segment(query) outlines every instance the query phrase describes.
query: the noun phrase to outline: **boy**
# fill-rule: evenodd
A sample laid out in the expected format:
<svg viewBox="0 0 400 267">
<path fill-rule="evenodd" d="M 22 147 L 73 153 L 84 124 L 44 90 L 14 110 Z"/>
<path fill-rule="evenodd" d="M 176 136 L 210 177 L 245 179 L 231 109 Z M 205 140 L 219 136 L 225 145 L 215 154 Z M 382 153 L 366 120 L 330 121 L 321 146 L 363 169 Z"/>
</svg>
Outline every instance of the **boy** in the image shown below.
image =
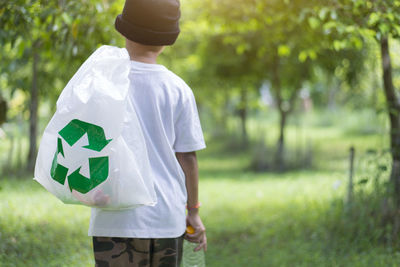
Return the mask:
<svg viewBox="0 0 400 267">
<path fill-rule="evenodd" d="M 165 45 L 173 45 L 179 33 L 180 4 L 178 0 L 127 0 L 122 13 L 116 18 L 115 27 L 126 39 L 126 48 L 131 58 L 130 87 L 129 96 L 143 129 L 151 166 L 154 174 L 157 203 L 154 207 L 144 206 L 129 210 L 117 211 L 108 211 L 92 208 L 89 236 L 93 236 L 93 243 L 96 266 L 167 266 L 179 266 L 182 254 L 182 246 L 186 225 L 191 225 L 195 230 L 195 234 L 186 234 L 185 238 L 191 242 L 199 243 L 196 250 L 207 249 L 205 229 L 198 212 L 198 175 L 196 151 L 205 148 L 204 141 L 194 97 L 192 91 L 181 79 L 161 65 L 156 64 L 157 57 L 162 52 Z M 126 124 L 123 134 L 129 136 L 130 126 Z"/>
</svg>

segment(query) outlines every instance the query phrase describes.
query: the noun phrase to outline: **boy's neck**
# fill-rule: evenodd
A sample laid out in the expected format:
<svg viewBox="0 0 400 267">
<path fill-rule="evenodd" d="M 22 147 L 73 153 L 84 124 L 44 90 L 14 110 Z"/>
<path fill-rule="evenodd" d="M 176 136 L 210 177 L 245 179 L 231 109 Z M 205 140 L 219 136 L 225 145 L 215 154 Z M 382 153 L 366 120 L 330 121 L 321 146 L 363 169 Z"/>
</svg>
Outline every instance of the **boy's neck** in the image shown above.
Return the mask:
<svg viewBox="0 0 400 267">
<path fill-rule="evenodd" d="M 126 40 L 126 48 L 129 54 L 131 60 L 150 64 L 156 64 L 157 62 L 158 55 L 163 51 L 163 46 L 150 46 L 144 45 L 128 40 Z"/>
<path fill-rule="evenodd" d="M 128 51 L 131 60 L 145 63 L 152 64 L 156 64 L 157 62 L 157 60 L 158 54 L 154 55 L 154 53 L 139 54 L 137 53 L 129 53 L 129 49 Z"/>
</svg>

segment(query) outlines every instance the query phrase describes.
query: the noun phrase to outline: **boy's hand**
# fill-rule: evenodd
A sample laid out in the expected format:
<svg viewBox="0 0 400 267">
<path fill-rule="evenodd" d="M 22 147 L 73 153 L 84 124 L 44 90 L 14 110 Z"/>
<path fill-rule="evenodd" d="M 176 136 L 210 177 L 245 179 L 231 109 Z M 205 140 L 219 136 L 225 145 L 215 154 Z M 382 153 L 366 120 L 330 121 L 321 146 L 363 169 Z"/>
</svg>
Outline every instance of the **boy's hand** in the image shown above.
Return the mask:
<svg viewBox="0 0 400 267">
<path fill-rule="evenodd" d="M 190 242 L 196 243 L 200 243 L 199 244 L 194 250 L 194 251 L 198 251 L 202 249 L 205 251 L 207 250 L 207 245 L 206 230 L 197 211 L 195 212 L 189 212 L 186 219 L 187 225 L 188 225 L 192 226 L 195 230 L 196 231 L 192 234 L 186 233 L 184 238 Z"/>
<path fill-rule="evenodd" d="M 187 200 L 187 204 L 189 207 L 193 207 L 197 206 L 198 202 L 198 168 L 196 152 L 192 151 L 193 152 L 176 152 L 176 157 L 185 175 L 185 179 L 188 199 Z M 205 251 L 207 250 L 207 240 L 204 226 L 201 220 L 198 212 L 198 208 L 188 208 L 188 214 L 186 220 L 187 226 L 191 226 L 194 228 L 195 232 L 191 234 L 187 233 L 184 238 L 190 242 L 191 242 L 200 244 L 193 251 L 198 251 L 202 249 Z"/>
</svg>

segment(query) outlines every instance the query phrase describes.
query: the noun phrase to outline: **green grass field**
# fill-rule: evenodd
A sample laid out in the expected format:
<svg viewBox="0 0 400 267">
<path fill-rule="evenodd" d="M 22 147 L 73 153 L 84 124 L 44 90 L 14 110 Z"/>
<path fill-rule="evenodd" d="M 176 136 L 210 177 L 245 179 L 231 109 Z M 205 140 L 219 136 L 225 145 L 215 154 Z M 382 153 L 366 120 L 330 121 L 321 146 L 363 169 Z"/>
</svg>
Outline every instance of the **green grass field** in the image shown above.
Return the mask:
<svg viewBox="0 0 400 267">
<path fill-rule="evenodd" d="M 234 266 L 264 267 L 271 266 L 400 266 L 400 252 L 393 247 L 378 242 L 374 234 L 356 235 L 347 228 L 347 221 L 343 219 L 342 201 L 347 184 L 347 154 L 350 145 L 355 145 L 357 153 L 362 154 L 367 148 L 382 147 L 382 138 L 378 135 L 355 135 L 345 134 L 339 130 L 318 128 L 312 130 L 316 149 L 314 170 L 298 170 L 282 174 L 274 173 L 255 173 L 247 169 L 252 151 L 230 153 L 218 144 L 210 142 L 209 148 L 198 153 L 201 179 L 200 185 L 201 215 L 206 226 L 209 246 L 206 256 L 207 266 L 213 267 Z M 94 266 L 91 241 L 87 234 L 90 209 L 85 207 L 64 205 L 39 185 L 28 177 L 2 177 L 0 183 L 0 266 Z"/>
</svg>

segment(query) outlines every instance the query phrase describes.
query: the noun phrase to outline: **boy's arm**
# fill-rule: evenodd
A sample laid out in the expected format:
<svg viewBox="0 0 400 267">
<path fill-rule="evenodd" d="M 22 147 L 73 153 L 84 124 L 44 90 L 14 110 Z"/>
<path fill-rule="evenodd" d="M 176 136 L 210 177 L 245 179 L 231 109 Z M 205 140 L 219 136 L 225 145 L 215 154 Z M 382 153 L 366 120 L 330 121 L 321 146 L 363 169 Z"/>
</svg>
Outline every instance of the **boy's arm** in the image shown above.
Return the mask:
<svg viewBox="0 0 400 267">
<path fill-rule="evenodd" d="M 198 166 L 197 161 L 196 152 L 177 152 L 176 155 L 177 159 L 181 166 L 185 175 L 186 181 L 186 188 L 188 197 L 187 204 L 188 207 L 187 224 L 192 226 L 195 230 L 195 234 L 186 234 L 185 238 L 191 242 L 199 243 L 195 250 L 196 251 L 203 249 L 206 251 L 207 247 L 207 241 L 206 237 L 205 228 L 200 218 L 198 208 L 189 208 L 194 207 L 198 204 Z"/>
</svg>

